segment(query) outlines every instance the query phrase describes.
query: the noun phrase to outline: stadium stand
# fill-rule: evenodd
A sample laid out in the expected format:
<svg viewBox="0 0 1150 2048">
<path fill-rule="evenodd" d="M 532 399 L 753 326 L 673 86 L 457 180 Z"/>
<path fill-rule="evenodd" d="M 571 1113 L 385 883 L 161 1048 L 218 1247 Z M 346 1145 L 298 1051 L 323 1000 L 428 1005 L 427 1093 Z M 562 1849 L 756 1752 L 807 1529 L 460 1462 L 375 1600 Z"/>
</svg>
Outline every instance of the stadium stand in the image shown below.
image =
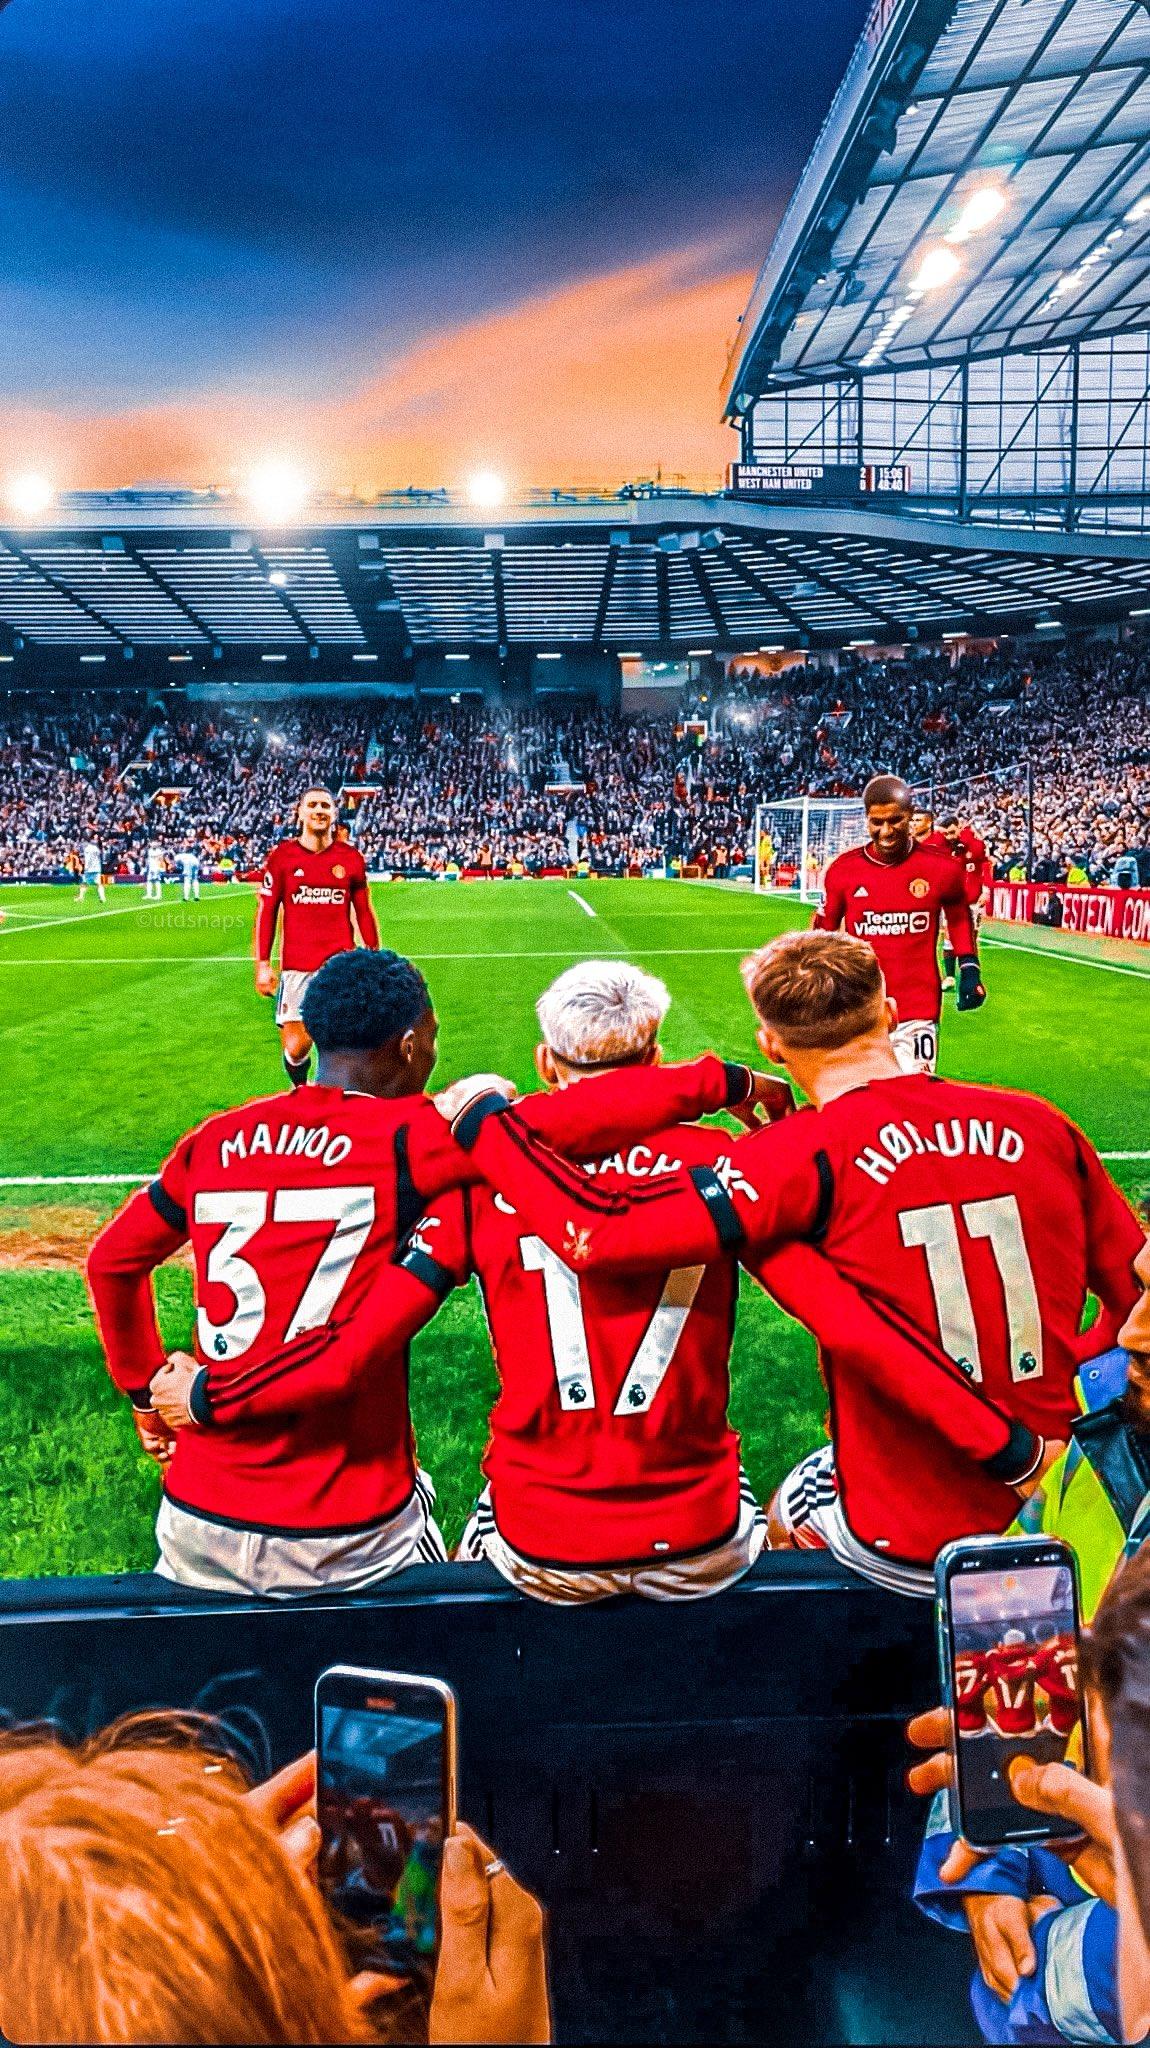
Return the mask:
<svg viewBox="0 0 1150 2048">
<path fill-rule="evenodd" d="M 146 846 L 197 846 L 208 865 L 225 852 L 251 868 L 287 830 L 298 790 L 312 780 L 351 790 L 353 836 L 372 868 L 402 873 L 502 867 L 516 856 L 532 871 L 565 868 L 584 852 L 597 873 L 641 872 L 673 859 L 738 867 L 748 854 L 756 802 L 800 793 L 856 795 L 877 763 L 944 787 L 984 775 L 974 819 L 1002 873 L 1026 854 L 1024 761 L 1033 775 L 1035 880 L 1059 880 L 1078 861 L 1094 882 L 1110 881 L 1123 855 L 1150 863 L 1150 750 L 1145 735 L 1150 659 L 1141 647 L 1098 643 L 1075 650 L 881 662 L 849 661 L 830 670 L 795 668 L 773 676 L 732 663 L 729 677 L 687 691 L 679 717 L 645 718 L 575 700 L 567 709 L 340 699 L 337 706 L 173 707 L 171 697 L 72 692 L 0 697 L 0 876 L 26 880 L 66 875 L 84 836 L 95 830 L 111 872 L 141 873 Z M 693 711 L 709 724 L 705 744 L 682 723 Z"/>
</svg>

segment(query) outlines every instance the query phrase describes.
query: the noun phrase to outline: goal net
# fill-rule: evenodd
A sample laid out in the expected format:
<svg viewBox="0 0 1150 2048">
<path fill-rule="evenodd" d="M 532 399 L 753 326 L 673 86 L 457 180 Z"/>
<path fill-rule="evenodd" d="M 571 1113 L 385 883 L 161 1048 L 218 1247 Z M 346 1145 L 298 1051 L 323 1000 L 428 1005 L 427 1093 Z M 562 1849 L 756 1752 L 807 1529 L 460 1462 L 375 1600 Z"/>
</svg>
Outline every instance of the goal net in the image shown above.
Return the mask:
<svg viewBox="0 0 1150 2048">
<path fill-rule="evenodd" d="M 861 800 L 800 796 L 757 804 L 755 808 L 755 891 L 795 895 L 805 903 L 819 899 L 826 869 L 841 852 L 866 842 L 865 814 Z M 1029 867 L 1033 838 L 1032 779 L 1027 761 L 1017 761 L 1002 769 L 946 783 L 920 783 L 911 786 L 917 808 L 933 814 L 936 822 L 952 814 L 973 828 L 986 843 L 991 859 L 1013 854 Z"/>
</svg>

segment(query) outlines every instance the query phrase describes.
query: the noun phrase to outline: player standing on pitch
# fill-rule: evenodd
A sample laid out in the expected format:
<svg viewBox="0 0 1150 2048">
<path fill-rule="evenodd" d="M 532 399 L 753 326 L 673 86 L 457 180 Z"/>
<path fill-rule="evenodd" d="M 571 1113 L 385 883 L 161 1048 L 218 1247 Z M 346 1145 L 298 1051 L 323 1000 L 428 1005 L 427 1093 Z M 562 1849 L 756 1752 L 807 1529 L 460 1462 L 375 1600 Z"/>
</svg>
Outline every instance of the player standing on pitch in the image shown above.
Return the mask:
<svg viewBox="0 0 1150 2048">
<path fill-rule="evenodd" d="M 942 988 L 937 959 L 940 919 L 945 918 L 950 947 L 958 965 L 958 1010 L 977 1009 L 986 1000 L 964 872 L 950 856 L 916 843 L 912 834 L 913 797 L 902 779 L 886 775 L 873 778 L 862 793 L 870 844 L 839 854 L 826 871 L 823 906 L 814 919 L 814 928 L 832 932 L 840 927 L 870 943 L 879 960 L 888 995 L 897 1008 L 898 1020 L 891 1033 L 895 1057 L 905 1073 L 936 1071 Z"/>
<path fill-rule="evenodd" d="M 281 842 L 269 854 L 261 880 L 255 930 L 256 986 L 261 997 L 276 996 L 276 1023 L 280 1031 L 284 1065 L 293 1089 L 308 1081 L 312 1041 L 302 1020 L 302 1001 L 312 977 L 332 956 L 355 948 L 357 929 L 361 943 L 370 950 L 379 949 L 379 933 L 371 902 L 364 859 L 357 849 L 337 838 L 337 803 L 332 793 L 322 786 L 306 789 L 298 805 L 299 837 Z M 283 924 L 279 974 L 271 961 L 280 914 Z"/>
<path fill-rule="evenodd" d="M 985 844 L 969 824 L 964 824 L 953 814 L 941 820 L 940 833 L 946 849 L 959 865 L 963 875 L 976 938 L 989 900 L 992 871 Z M 943 958 L 943 989 L 955 986 L 955 954 L 952 946 L 944 945 Z"/>
</svg>

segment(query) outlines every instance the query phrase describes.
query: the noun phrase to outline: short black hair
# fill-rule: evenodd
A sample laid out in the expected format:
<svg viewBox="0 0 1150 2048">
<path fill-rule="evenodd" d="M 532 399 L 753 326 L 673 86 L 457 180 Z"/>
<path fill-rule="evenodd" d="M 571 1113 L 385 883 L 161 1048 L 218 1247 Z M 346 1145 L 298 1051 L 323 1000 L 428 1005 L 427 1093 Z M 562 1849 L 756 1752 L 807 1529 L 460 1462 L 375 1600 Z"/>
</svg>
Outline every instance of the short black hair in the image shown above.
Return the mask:
<svg viewBox="0 0 1150 2048">
<path fill-rule="evenodd" d="M 953 814 L 949 814 L 940 819 L 940 826 L 944 829 L 950 826 L 958 827 L 960 822 L 958 816 Z"/>
<path fill-rule="evenodd" d="M 360 948 L 335 955 L 316 973 L 305 993 L 301 1013 L 305 1028 L 320 1052 L 346 1050 L 375 1050 L 403 1035 L 432 1007 L 425 980 L 411 962 L 391 951 Z"/>
<path fill-rule="evenodd" d="M 883 774 L 870 779 L 863 792 L 864 809 L 868 811 L 877 806 L 895 804 L 907 810 L 914 810 L 912 793 L 905 781 L 895 775 Z"/>
</svg>

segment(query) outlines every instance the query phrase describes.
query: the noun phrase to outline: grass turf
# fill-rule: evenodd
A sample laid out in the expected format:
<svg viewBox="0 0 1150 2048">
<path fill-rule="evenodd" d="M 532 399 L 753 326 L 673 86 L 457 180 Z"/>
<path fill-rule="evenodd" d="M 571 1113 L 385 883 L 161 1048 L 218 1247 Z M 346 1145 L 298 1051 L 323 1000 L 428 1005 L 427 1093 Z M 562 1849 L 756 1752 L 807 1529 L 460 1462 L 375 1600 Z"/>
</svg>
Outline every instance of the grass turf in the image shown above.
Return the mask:
<svg viewBox="0 0 1150 2048">
<path fill-rule="evenodd" d="M 130 1569 L 150 1565 L 157 1475 L 137 1449 L 129 1416 L 105 1377 L 74 1248 L 124 1196 L 125 1187 L 50 1185 L 51 1176 L 148 1175 L 189 1124 L 246 1096 L 279 1089 L 283 1081 L 270 1007 L 254 995 L 249 952 L 253 897 L 240 888 L 208 890 L 200 904 L 145 905 L 137 888 L 78 906 L 71 889 L 0 889 L 0 1181 L 35 1180 L 35 1186 L 0 1186 L 0 1571 L 7 1575 Z M 738 1058 L 754 1053 L 751 1019 L 736 974 L 742 952 L 805 916 L 798 907 L 715 888 L 652 883 L 580 883 L 592 920 L 562 883 L 476 886 L 391 885 L 375 891 L 384 939 L 423 965 L 441 1018 L 439 1081 L 488 1068 L 531 1083 L 535 996 L 559 970 L 581 956 L 631 956 L 662 976 L 675 999 L 662 1036 L 671 1057 L 714 1046 Z M 1150 1152 L 1150 1078 L 1142 1046 L 1150 969 L 1114 952 L 1029 947 L 1029 935 L 1000 928 L 985 952 L 991 1000 L 980 1014 L 943 1021 L 942 1071 L 1029 1088 L 1061 1104 L 1106 1152 Z M 495 1377 L 477 1297 L 471 1289 L 452 1299 L 413 1348 L 412 1397 L 422 1460 L 436 1480 L 444 1533 L 453 1541 L 474 1495 Z M 763 1497 L 802 1451 L 820 1439 L 824 1404 L 809 1338 L 744 1281 L 733 1365 L 733 1408 L 751 1478 Z M 161 1324 L 169 1341 L 188 1340 L 192 1309 L 190 1273 L 175 1265 L 160 1275 Z M 3 1247 L 35 1240 L 62 1247 L 59 1271 L 5 1259 Z M 1112 1162 L 1114 1176 L 1140 1200 L 1150 1195 L 1150 1157 Z"/>
</svg>

